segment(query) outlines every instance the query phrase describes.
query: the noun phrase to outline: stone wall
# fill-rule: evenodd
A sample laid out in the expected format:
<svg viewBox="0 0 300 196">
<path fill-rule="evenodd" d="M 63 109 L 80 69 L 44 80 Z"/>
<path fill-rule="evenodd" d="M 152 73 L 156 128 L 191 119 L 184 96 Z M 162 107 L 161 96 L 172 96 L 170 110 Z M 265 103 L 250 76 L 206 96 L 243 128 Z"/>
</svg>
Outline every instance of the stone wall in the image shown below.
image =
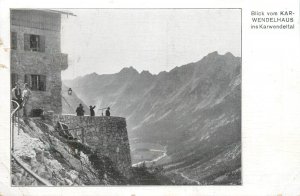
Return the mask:
<svg viewBox="0 0 300 196">
<path fill-rule="evenodd" d="M 66 115 L 54 115 L 53 120 L 54 124 L 58 121 L 65 123 L 70 128 L 84 127 L 84 142 L 95 150 L 97 149 L 102 154 L 108 157 L 115 163 L 115 167 L 123 174 L 128 177 L 130 176 L 131 161 L 130 152 L 130 148 L 127 131 L 125 118 L 117 117 L 95 116 L 97 117 L 86 116 L 78 117 L 80 116 Z M 79 138 L 83 137 L 81 136 L 81 128 L 75 131 L 71 131 L 71 133 Z"/>
</svg>

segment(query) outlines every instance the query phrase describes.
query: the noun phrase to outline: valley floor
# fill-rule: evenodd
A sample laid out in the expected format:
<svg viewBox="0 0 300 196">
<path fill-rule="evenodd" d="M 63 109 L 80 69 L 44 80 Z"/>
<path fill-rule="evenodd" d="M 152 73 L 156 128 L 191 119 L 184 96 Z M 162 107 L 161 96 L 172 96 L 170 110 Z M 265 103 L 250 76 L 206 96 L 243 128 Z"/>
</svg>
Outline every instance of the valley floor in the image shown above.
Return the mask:
<svg viewBox="0 0 300 196">
<path fill-rule="evenodd" d="M 190 164 L 183 166 L 186 163 L 184 161 L 175 163 L 170 162 L 172 156 L 168 156 L 167 149 L 165 145 L 163 151 L 160 144 L 146 144 L 148 143 L 138 145 L 140 148 L 142 145 L 142 149 L 136 148 L 132 153 L 142 154 L 144 157 L 138 157 L 141 158 L 133 164 L 133 167 L 138 167 L 143 165 L 147 167 L 160 166 L 164 168 L 165 175 L 171 180 L 173 184 L 180 185 L 240 185 L 241 183 L 240 150 L 241 147 L 239 143 L 233 145 L 226 150 L 206 162 L 202 163 L 196 161 L 192 164 Z M 154 148 L 156 147 L 158 149 L 147 149 L 147 147 Z M 156 154 L 151 154 L 151 152 L 159 152 Z M 147 157 L 147 153 L 149 153 L 152 155 Z M 142 159 L 145 157 L 149 159 Z"/>
</svg>

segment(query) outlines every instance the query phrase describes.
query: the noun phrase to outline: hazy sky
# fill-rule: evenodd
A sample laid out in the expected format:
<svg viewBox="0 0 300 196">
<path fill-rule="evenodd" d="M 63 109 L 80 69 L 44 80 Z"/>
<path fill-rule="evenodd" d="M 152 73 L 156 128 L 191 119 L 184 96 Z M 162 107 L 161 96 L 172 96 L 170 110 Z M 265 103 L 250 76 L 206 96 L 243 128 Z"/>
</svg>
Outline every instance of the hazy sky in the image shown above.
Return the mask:
<svg viewBox="0 0 300 196">
<path fill-rule="evenodd" d="M 76 17 L 72 16 L 62 16 L 62 52 L 69 54 L 69 66 L 67 70 L 62 72 L 63 79 L 68 79 L 94 72 L 101 74 L 114 73 L 119 72 L 122 68 L 131 66 L 140 71 L 147 70 L 155 74 L 161 71 L 168 71 L 175 67 L 200 60 L 204 56 L 213 51 L 217 51 L 221 54 L 229 52 L 236 56 L 241 56 L 241 14 L 239 9 L 128 9 L 73 9 L 69 11 L 77 15 Z"/>
</svg>

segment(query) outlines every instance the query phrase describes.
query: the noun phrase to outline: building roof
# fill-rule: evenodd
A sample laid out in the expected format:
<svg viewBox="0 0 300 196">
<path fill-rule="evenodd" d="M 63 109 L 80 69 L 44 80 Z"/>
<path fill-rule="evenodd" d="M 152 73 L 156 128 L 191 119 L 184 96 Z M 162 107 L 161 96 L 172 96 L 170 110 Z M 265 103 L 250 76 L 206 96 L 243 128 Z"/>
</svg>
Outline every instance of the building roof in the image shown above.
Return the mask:
<svg viewBox="0 0 300 196">
<path fill-rule="evenodd" d="M 25 8 L 17 9 L 19 8 L 15 9 L 11 9 L 14 10 L 24 10 L 24 11 L 26 10 L 31 11 L 29 10 L 40 11 L 51 13 L 55 13 L 63 15 L 66 15 L 77 16 L 71 12 L 63 10 L 64 11 L 59 10 L 49 9 L 39 9 Z"/>
<path fill-rule="evenodd" d="M 71 12 L 67 11 L 63 11 L 50 9 L 41 9 L 44 11 L 51 12 L 55 13 L 64 14 L 68 16 L 68 15 L 75 16 L 77 16 Z"/>
</svg>

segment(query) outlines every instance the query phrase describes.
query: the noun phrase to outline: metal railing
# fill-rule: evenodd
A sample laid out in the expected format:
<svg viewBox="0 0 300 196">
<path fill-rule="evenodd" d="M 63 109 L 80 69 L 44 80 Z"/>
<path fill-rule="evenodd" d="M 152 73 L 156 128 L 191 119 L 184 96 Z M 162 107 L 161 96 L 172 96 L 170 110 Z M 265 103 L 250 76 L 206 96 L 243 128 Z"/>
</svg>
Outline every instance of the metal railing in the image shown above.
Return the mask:
<svg viewBox="0 0 300 196">
<path fill-rule="evenodd" d="M 22 161 L 20 161 L 13 153 L 11 154 L 12 158 L 16 161 L 16 163 L 20 166 L 34 178 L 39 182 L 44 185 L 50 186 L 54 186 L 51 183 L 44 179 L 40 177 L 36 174 L 30 169 L 23 164 Z"/>
<path fill-rule="evenodd" d="M 19 116 L 15 114 L 19 114 L 17 113 L 16 113 L 20 108 L 20 104 L 16 101 L 15 100 L 11 100 L 13 104 L 16 104 L 17 106 L 11 113 L 11 147 L 13 152 L 14 148 L 14 125 L 16 118 L 17 117 L 18 117 L 17 120 L 18 120 L 17 125 L 18 123 L 18 135 L 19 133 Z"/>
<path fill-rule="evenodd" d="M 39 182 L 43 184 L 43 185 L 52 186 L 54 186 L 46 180 L 45 180 L 40 177 L 27 167 L 15 156 L 13 152 L 14 152 L 14 124 L 17 116 L 18 123 L 17 121 L 18 127 L 18 135 L 19 133 L 19 128 L 20 124 L 19 120 L 20 116 L 19 118 L 17 111 L 18 112 L 21 106 L 20 105 L 17 101 L 13 100 L 10 101 L 17 106 L 11 113 L 11 155 L 12 157 L 20 167 L 21 167 L 33 177 Z"/>
<path fill-rule="evenodd" d="M 16 113 L 15 112 L 19 110 L 20 106 L 18 102 L 14 100 L 10 100 L 14 103 L 18 105 L 17 106 L 11 113 L 11 117 L 14 117 L 12 116 Z"/>
<path fill-rule="evenodd" d="M 100 109 L 101 113 L 101 116 L 104 116 L 103 111 L 109 108 L 110 107 L 104 107 L 106 108 L 101 108 L 97 110 L 99 111 Z"/>
</svg>

